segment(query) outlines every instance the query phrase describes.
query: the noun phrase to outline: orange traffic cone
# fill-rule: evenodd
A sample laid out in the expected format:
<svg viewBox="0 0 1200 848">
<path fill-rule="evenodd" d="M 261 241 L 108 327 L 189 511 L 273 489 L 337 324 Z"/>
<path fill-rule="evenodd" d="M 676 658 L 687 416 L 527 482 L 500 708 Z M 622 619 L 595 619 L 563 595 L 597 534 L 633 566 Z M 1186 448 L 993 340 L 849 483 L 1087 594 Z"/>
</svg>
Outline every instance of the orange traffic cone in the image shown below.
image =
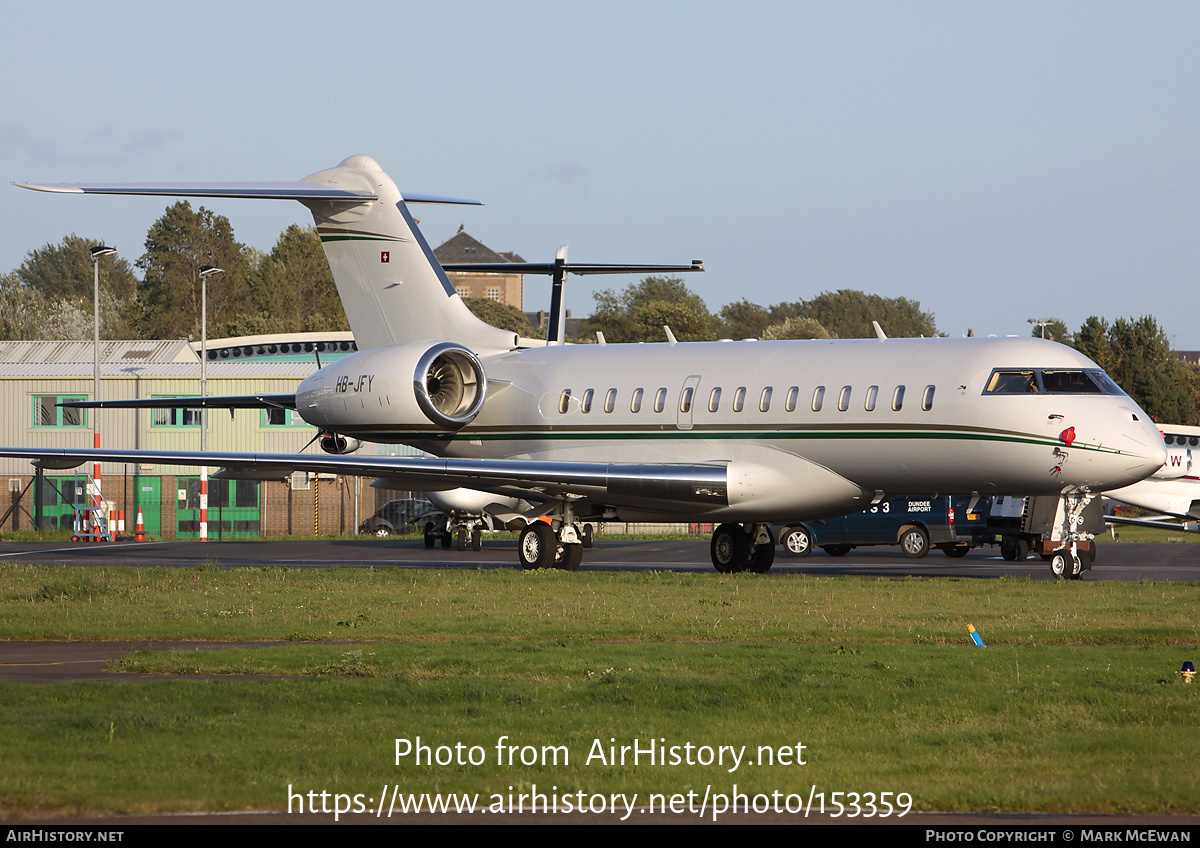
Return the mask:
<svg viewBox="0 0 1200 848">
<path fill-rule="evenodd" d="M 145 542 L 146 540 L 143 516 L 141 508 L 139 507 L 137 516 L 137 520 L 135 532 L 135 542 Z"/>
</svg>

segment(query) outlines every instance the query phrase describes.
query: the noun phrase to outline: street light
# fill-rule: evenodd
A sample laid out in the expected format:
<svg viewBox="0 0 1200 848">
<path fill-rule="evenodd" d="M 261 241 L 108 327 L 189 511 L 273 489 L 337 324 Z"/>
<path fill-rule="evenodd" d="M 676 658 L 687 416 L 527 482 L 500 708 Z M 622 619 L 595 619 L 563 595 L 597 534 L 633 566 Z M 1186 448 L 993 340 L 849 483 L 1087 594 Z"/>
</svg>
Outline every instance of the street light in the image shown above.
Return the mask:
<svg viewBox="0 0 1200 848">
<path fill-rule="evenodd" d="M 1041 328 L 1041 338 L 1045 340 L 1045 327 L 1055 322 L 1052 320 L 1042 320 L 1031 318 L 1026 322 Z"/>
<path fill-rule="evenodd" d="M 207 398 L 207 278 L 212 275 L 224 272 L 219 267 L 207 265 L 198 269 L 202 287 L 202 300 L 201 331 L 202 335 L 201 356 L 201 398 Z M 201 466 L 200 519 L 200 541 L 207 541 L 208 536 L 207 531 L 207 466 Z M 202 405 L 201 410 L 201 453 L 206 452 L 207 407 Z"/>
<path fill-rule="evenodd" d="M 94 268 L 94 358 L 93 381 L 93 400 L 99 401 L 100 359 L 99 334 L 100 319 L 99 314 L 99 283 L 98 272 L 100 257 L 115 255 L 116 249 L 106 245 L 98 244 L 89 249 Z M 93 532 L 99 534 L 98 518 L 101 499 L 101 479 L 100 464 L 98 460 L 93 466 Z M 98 425 L 98 408 L 93 408 L 91 412 L 93 420 L 93 445 L 95 449 L 100 449 L 100 437 Z"/>
</svg>

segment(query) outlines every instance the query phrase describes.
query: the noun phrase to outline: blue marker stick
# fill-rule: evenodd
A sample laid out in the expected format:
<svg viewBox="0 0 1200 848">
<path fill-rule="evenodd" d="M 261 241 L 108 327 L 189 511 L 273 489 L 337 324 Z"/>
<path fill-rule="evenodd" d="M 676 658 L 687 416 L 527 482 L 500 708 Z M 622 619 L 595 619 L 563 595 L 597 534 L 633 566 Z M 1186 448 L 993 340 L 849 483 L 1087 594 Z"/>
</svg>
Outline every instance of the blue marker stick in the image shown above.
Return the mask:
<svg viewBox="0 0 1200 848">
<path fill-rule="evenodd" d="M 968 624 L 968 631 L 970 634 L 972 639 L 977 646 L 982 647 L 986 647 L 981 637 L 972 624 Z"/>
</svg>

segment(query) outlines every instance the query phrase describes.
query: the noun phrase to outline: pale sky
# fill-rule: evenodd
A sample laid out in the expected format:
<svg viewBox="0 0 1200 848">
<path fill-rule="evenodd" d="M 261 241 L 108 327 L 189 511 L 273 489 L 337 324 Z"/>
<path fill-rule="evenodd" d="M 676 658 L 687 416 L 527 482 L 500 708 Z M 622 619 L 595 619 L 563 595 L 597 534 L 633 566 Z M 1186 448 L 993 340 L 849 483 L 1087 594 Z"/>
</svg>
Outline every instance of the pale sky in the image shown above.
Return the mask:
<svg viewBox="0 0 1200 848">
<path fill-rule="evenodd" d="M 460 224 L 491 248 L 547 261 L 564 242 L 579 262 L 706 263 L 707 273 L 686 278 L 713 310 L 742 298 L 766 305 L 843 288 L 917 300 L 950 335 L 1030 334 L 1029 318 L 1059 317 L 1076 330 L 1086 317 L 1156 316 L 1178 349 L 1200 349 L 1200 301 L 1190 297 L 1200 263 L 1200 4 L 1193 2 L 621 2 L 387 3 L 239 2 L 5 2 L 5 47 L 0 53 L 0 170 L 5 182 L 292 180 L 362 152 L 375 158 L 403 190 L 478 198 L 485 207 L 414 207 L 431 245 L 451 237 Z M 0 272 L 18 267 L 28 251 L 73 233 L 107 242 L 135 262 L 166 199 L 41 195 L 0 184 Z M 203 203 L 230 219 L 239 241 L 268 252 L 287 224 L 312 221 L 295 202 L 228 200 Z M 637 278 L 573 278 L 567 304 L 578 315 L 591 311 L 590 292 Z M 549 282 L 527 277 L 525 309 L 548 307 Z"/>
</svg>

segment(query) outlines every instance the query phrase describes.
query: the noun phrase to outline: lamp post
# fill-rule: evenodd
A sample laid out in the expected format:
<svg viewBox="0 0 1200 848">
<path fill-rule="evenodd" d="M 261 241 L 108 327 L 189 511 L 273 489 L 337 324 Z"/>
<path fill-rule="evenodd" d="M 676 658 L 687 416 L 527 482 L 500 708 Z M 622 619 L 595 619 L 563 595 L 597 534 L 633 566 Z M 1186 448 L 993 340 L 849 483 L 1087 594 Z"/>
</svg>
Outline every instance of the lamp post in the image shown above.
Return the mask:
<svg viewBox="0 0 1200 848">
<path fill-rule="evenodd" d="M 94 341 L 93 400 L 99 401 L 100 359 L 99 336 L 99 283 L 98 270 L 101 257 L 116 254 L 116 249 L 100 243 L 91 248 L 89 252 L 94 268 Z M 101 466 L 98 460 L 93 467 L 92 521 L 94 538 L 99 539 L 101 531 L 98 522 L 99 511 L 101 503 Z M 100 449 L 100 437 L 98 425 L 98 408 L 93 408 L 91 412 L 93 423 L 93 445 L 95 449 Z"/>
<path fill-rule="evenodd" d="M 1027 322 L 1040 328 L 1040 337 L 1045 340 L 1045 326 L 1055 322 L 1051 321 L 1029 318 Z"/>
<path fill-rule="evenodd" d="M 201 394 L 202 400 L 207 397 L 207 278 L 212 275 L 224 272 L 219 267 L 207 265 L 200 268 L 199 273 L 202 287 L 201 342 Z M 208 492 L 208 481 L 207 466 L 201 466 L 200 495 L 200 541 L 208 541 L 207 522 Z M 206 437 L 207 427 L 207 406 L 201 406 L 201 440 L 200 449 L 202 453 L 206 451 L 207 443 Z"/>
</svg>

